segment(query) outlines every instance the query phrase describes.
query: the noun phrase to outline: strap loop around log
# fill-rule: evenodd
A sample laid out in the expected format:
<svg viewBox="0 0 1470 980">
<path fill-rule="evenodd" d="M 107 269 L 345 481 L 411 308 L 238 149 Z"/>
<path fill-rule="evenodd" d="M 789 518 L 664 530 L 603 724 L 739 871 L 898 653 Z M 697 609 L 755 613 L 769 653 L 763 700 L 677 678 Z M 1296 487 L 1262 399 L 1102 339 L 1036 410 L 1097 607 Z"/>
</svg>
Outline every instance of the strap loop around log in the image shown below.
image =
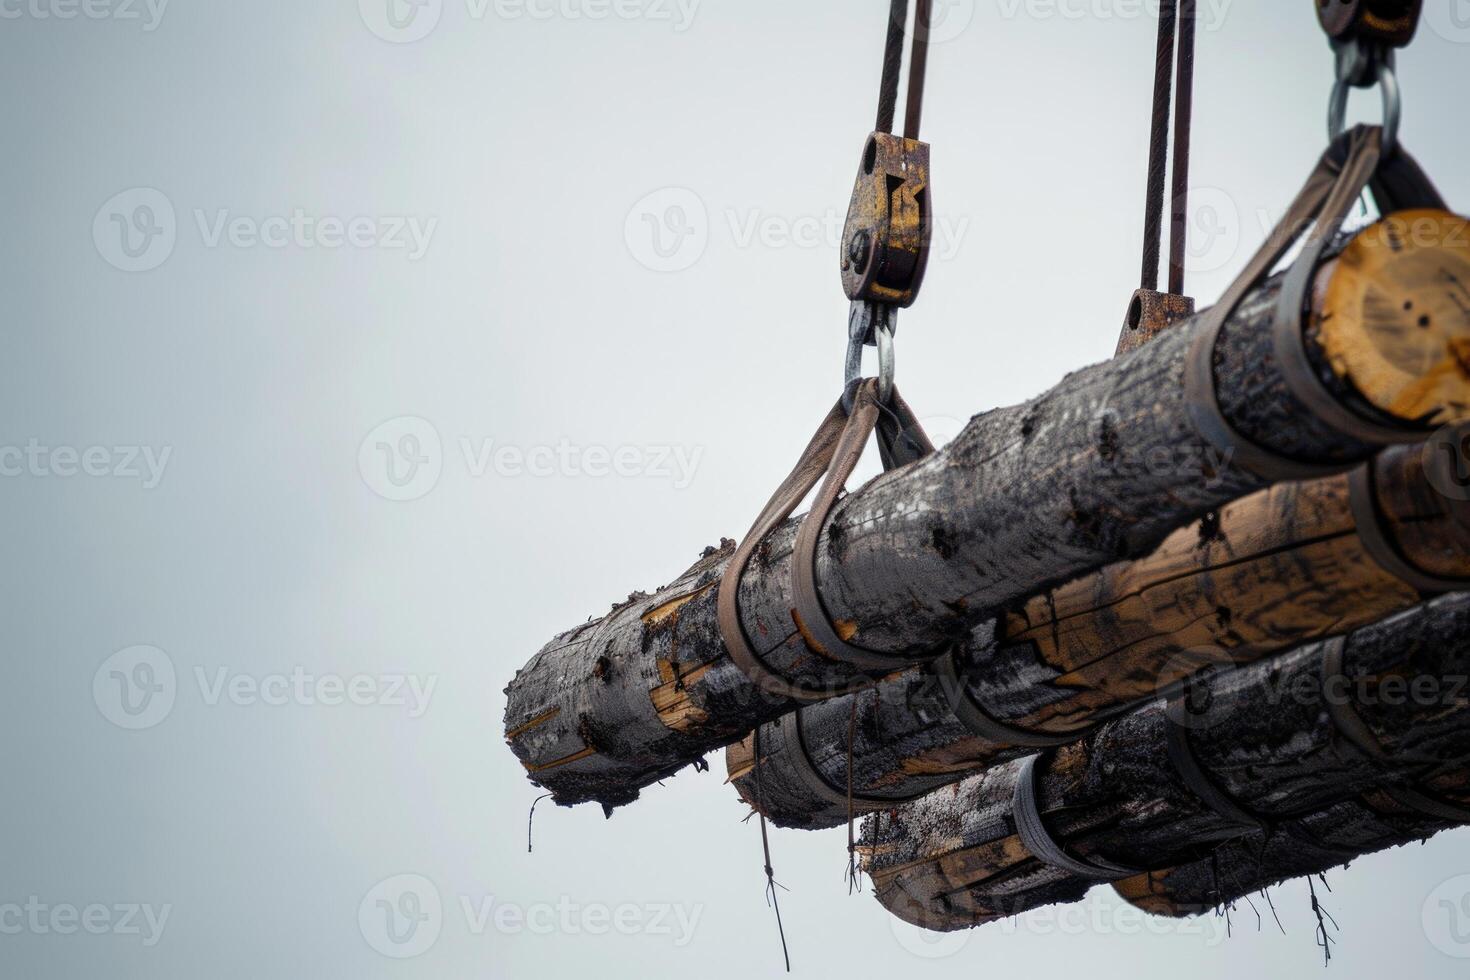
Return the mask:
<svg viewBox="0 0 1470 980">
<path fill-rule="evenodd" d="M 950 708 L 955 717 L 974 733 L 999 745 L 1041 749 L 1059 747 L 1086 737 L 1097 726 L 1072 733 L 1062 734 L 1023 729 L 995 719 L 971 696 L 965 683 L 959 672 L 956 660 L 958 649 L 938 658 L 934 665 L 934 670 Z"/>
<path fill-rule="evenodd" d="M 1322 696 L 1329 718 L 1337 731 L 1360 752 L 1377 763 L 1390 763 L 1393 759 L 1356 709 L 1348 696 L 1335 696 L 1332 689 L 1336 681 L 1348 682 L 1345 667 L 1347 640 L 1340 636 L 1324 642 L 1322 670 Z M 1382 790 L 1388 797 L 1408 809 L 1432 818 L 1458 824 L 1470 824 L 1470 807 L 1430 795 L 1417 788 L 1406 786 L 1390 786 Z"/>
<path fill-rule="evenodd" d="M 869 437 L 877 426 L 882 411 L 877 382 L 869 381 L 860 386 L 847 424 L 835 448 L 829 469 L 809 512 L 798 530 L 793 548 L 792 567 L 792 588 L 795 610 L 809 642 L 825 655 L 869 670 L 891 670 L 910 662 L 899 656 L 870 650 L 848 643 L 838 632 L 821 600 L 816 580 L 816 551 L 824 525 L 863 453 Z M 934 450 L 912 412 L 896 394 L 892 399 L 893 409 L 899 420 L 898 431 L 922 440 L 925 456 Z M 885 464 L 889 461 L 889 452 L 884 453 Z"/>
<path fill-rule="evenodd" d="M 1370 188 L 1384 216 L 1409 207 L 1443 207 L 1443 200 L 1427 177 L 1407 153 L 1399 149 L 1386 157 L 1382 154 L 1383 128 L 1359 126 L 1331 144 L 1276 228 L 1215 306 L 1202 314 L 1203 324 L 1186 359 L 1185 390 L 1190 413 L 1198 433 L 1236 464 L 1270 482 L 1316 478 L 1344 471 L 1348 465 L 1315 463 L 1287 458 L 1247 439 L 1230 424 L 1219 403 L 1214 374 L 1214 352 L 1223 326 L 1249 292 L 1263 280 L 1310 227 L 1304 250 L 1288 271 L 1279 295 L 1271 329 L 1276 364 L 1293 397 L 1312 411 L 1314 417 L 1347 439 L 1378 446 L 1417 441 L 1421 434 L 1409 428 L 1372 421 L 1344 407 L 1326 390 L 1306 350 L 1303 321 L 1313 280 L 1327 249 L 1364 190 Z"/>
<path fill-rule="evenodd" d="M 804 786 L 824 802 L 847 809 L 849 798 L 847 793 L 834 787 L 821 773 L 812 759 L 804 735 L 798 710 L 782 717 L 779 722 L 783 746 L 789 757 L 791 767 L 801 779 Z M 884 809 L 908 802 L 917 797 L 911 796 L 891 798 L 866 796 L 855 793 L 850 800 L 853 805 L 870 810 Z"/>
<path fill-rule="evenodd" d="M 1246 808 L 1229 795 L 1201 766 L 1189 740 L 1189 727 L 1185 719 L 1187 709 L 1187 697 L 1181 697 L 1170 701 L 1165 708 L 1167 753 L 1171 763 L 1186 787 L 1214 812 L 1230 823 L 1239 825 L 1242 833 L 1259 832 L 1269 835 L 1274 827 L 1271 820 Z"/>
<path fill-rule="evenodd" d="M 1393 541 L 1386 527 L 1382 509 L 1377 500 L 1374 463 L 1370 461 L 1356 469 L 1349 475 L 1349 503 L 1359 540 L 1372 560 L 1384 570 L 1423 594 L 1434 595 L 1458 591 L 1470 590 L 1470 580 L 1447 578 L 1433 575 L 1414 566 Z"/>
<path fill-rule="evenodd" d="M 819 701 L 860 691 L 871 684 L 871 677 L 860 676 L 848 684 L 820 690 L 802 686 L 770 669 L 755 651 L 744 630 L 739 613 L 739 582 L 750 560 L 764 539 L 784 522 L 812 489 L 827 477 L 813 509 L 803 521 L 795 548 L 793 585 L 802 627 L 822 645 L 822 628 L 836 636 L 824 610 L 819 617 L 801 613 L 802 568 L 810 575 L 808 611 L 815 593 L 814 551 L 819 532 L 875 427 L 879 432 L 885 466 L 899 465 L 933 452 L 933 447 L 911 411 L 895 389 L 891 398 L 892 420 L 884 417 L 884 408 L 877 403 L 877 380 L 867 380 L 859 383 L 852 414 L 845 412 L 841 398 L 822 422 L 793 469 L 771 497 L 735 551 L 722 576 L 718 593 L 718 621 L 722 639 L 732 661 L 761 691 L 769 695 L 804 701 Z M 879 654 L 843 644 L 827 646 L 826 653 L 842 656 L 851 650 L 850 662 L 862 668 L 890 670 L 907 662 L 901 657 Z M 810 529 L 809 552 L 802 552 L 802 533 Z"/>
<path fill-rule="evenodd" d="M 1021 842 L 1028 852 L 1043 863 L 1081 878 L 1102 881 L 1115 881 L 1135 876 L 1145 872 L 1099 858 L 1083 859 L 1068 853 L 1047 829 L 1039 810 L 1039 798 L 1036 767 L 1041 754 L 1025 759 L 1019 772 L 1012 801 L 1012 813 Z"/>
<path fill-rule="evenodd" d="M 1259 833 L 1268 838 L 1280 831 L 1302 844 L 1315 850 L 1348 861 L 1358 856 L 1354 851 L 1334 845 L 1312 835 L 1303 824 L 1299 815 L 1274 819 L 1249 809 L 1229 795 L 1200 764 L 1188 737 L 1189 730 L 1184 713 L 1188 710 L 1186 696 L 1169 701 L 1165 707 L 1166 749 L 1171 763 L 1185 784 L 1210 810 L 1230 823 L 1239 826 L 1242 834 Z"/>
</svg>

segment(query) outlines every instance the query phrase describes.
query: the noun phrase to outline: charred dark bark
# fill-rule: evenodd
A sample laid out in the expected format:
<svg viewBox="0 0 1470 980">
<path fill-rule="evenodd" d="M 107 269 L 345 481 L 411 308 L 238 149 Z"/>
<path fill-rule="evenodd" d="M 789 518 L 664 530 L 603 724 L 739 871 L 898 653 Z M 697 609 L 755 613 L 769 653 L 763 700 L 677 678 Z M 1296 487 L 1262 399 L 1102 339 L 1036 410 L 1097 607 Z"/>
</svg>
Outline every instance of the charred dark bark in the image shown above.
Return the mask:
<svg viewBox="0 0 1470 980">
<path fill-rule="evenodd" d="M 1334 842 L 1293 837 L 1299 823 L 1310 832 L 1317 814 L 1355 800 L 1386 819 L 1404 812 L 1393 795 L 1409 788 L 1449 804 L 1470 794 L 1470 595 L 1456 594 L 1352 633 L 1345 644 L 1343 680 L 1324 686 L 1324 644 L 1315 644 L 1275 659 L 1214 676 L 1201 686 L 1186 718 L 1187 744 L 1208 781 L 1238 807 L 1266 821 L 1273 839 L 1285 834 L 1299 847 L 1320 849 Z M 865 821 L 866 863 L 884 906 L 910 922 L 940 930 L 965 928 L 1080 893 L 1097 883 L 1042 863 L 1020 843 L 1015 822 L 1014 789 L 1021 762 L 994 768 L 891 812 L 874 814 Z M 1175 867 L 1208 858 L 1217 846 L 1256 831 L 1209 806 L 1170 760 L 1165 705 L 1157 702 L 1109 724 L 1091 738 L 1044 757 L 1039 766 L 1039 808 L 1051 835 L 1073 855 L 1148 871 Z M 1376 760 L 1354 744 L 1331 719 L 1330 704 L 1351 704 L 1389 760 Z M 1344 842 L 1374 849 L 1371 833 Z M 1354 849 L 1336 857 L 1339 864 L 1359 852 Z"/>
<path fill-rule="evenodd" d="M 1225 842 L 1206 858 L 1116 883 L 1116 890 L 1134 905 L 1153 914 L 1179 918 L 1207 914 L 1293 879 L 1322 874 L 1349 863 L 1344 855 L 1364 856 L 1425 840 L 1462 825 L 1408 809 L 1382 792 L 1369 792 L 1360 799 L 1347 800 L 1295 819 L 1269 838 L 1259 833 Z M 1441 797 L 1468 796 L 1470 792 L 1462 771 L 1435 782 L 1429 788 Z"/>
<path fill-rule="evenodd" d="M 1194 429 L 1182 386 L 1187 352 L 1200 327 L 1194 320 L 1125 357 L 1075 373 L 1034 402 L 977 416 L 944 452 L 878 479 L 840 502 L 822 533 L 816 571 L 823 602 L 841 631 L 856 645 L 892 654 L 895 668 L 932 657 L 1010 603 L 1113 561 L 1145 554 L 1172 529 L 1265 486 L 1264 480 L 1237 467 Z M 713 551 L 671 585 L 651 596 L 638 594 L 608 615 L 553 640 L 511 681 L 505 721 L 508 741 L 533 778 L 564 804 L 596 800 L 610 807 L 635 800 L 640 788 L 794 708 L 794 703 L 763 694 L 729 661 L 716 625 L 716 587 L 729 550 Z M 1335 433 L 1293 396 L 1262 340 L 1277 291 L 1275 280 L 1242 303 L 1223 329 L 1214 351 L 1215 385 L 1225 417 L 1245 436 L 1285 457 L 1346 468 L 1370 455 L 1373 448 Z M 770 669 L 810 687 L 838 686 L 864 674 L 809 647 L 793 623 L 789 585 L 794 521 L 768 536 L 738 585 L 744 629 Z M 1410 417 L 1397 417 L 1370 380 L 1326 366 L 1320 328 L 1306 339 L 1332 396 L 1350 411 L 1401 427 L 1410 439 L 1470 410 L 1470 371 L 1449 370 L 1450 392 L 1427 414 L 1417 402 Z M 1444 375 L 1445 339 L 1435 332 L 1436 351 L 1408 360 L 1418 370 Z M 1450 326 L 1455 339 L 1470 335 L 1469 317 Z M 1405 322 L 1400 343 L 1425 343 Z M 1356 329 L 1341 315 L 1330 323 L 1336 334 Z"/>
<path fill-rule="evenodd" d="M 1025 602 L 999 618 L 997 640 L 989 628 L 956 652 L 864 692 L 802 709 L 762 728 L 758 781 L 753 736 L 728 748 L 729 775 L 744 798 L 779 825 L 820 829 L 847 821 L 849 775 L 856 812 L 878 810 L 917 797 L 982 767 L 1030 753 L 1030 748 L 983 735 L 950 706 L 955 698 L 1016 729 L 1081 737 L 1085 728 L 1159 694 L 1189 674 L 1211 665 L 1248 663 L 1319 638 L 1373 623 L 1421 602 L 1420 583 L 1407 583 L 1377 559 L 1364 541 L 1377 535 L 1413 567 L 1470 584 L 1470 503 L 1437 492 L 1439 474 L 1426 474 L 1424 464 L 1439 459 L 1414 446 L 1384 452 L 1356 485 L 1342 477 L 1274 487 L 1221 509 L 1208 519 L 1174 532 L 1152 555 L 1090 574 Z"/>
</svg>

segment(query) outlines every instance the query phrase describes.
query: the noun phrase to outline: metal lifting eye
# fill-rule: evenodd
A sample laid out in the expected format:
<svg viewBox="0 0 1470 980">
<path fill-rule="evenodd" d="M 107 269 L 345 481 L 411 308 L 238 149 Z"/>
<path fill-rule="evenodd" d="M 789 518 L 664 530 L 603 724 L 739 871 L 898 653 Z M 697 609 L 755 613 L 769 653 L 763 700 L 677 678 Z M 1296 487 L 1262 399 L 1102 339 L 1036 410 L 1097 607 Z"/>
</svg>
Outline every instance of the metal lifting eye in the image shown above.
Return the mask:
<svg viewBox="0 0 1470 980">
<path fill-rule="evenodd" d="M 1381 91 L 1383 106 L 1382 128 L 1383 132 L 1382 152 L 1385 157 L 1391 155 L 1396 147 L 1402 114 L 1401 91 L 1395 71 L 1395 54 L 1391 47 L 1371 44 L 1361 38 L 1333 44 L 1337 54 L 1337 76 L 1331 94 L 1328 119 L 1329 137 L 1335 141 L 1345 131 L 1347 105 L 1352 88 L 1370 88 L 1376 83 Z"/>
<path fill-rule="evenodd" d="M 855 383 L 861 378 L 864 347 L 871 345 L 877 347 L 879 366 L 879 399 L 882 404 L 888 404 L 894 387 L 895 369 L 895 337 L 897 309 L 888 305 L 859 300 L 852 303 L 849 324 L 849 338 L 845 364 L 843 406 L 851 414 L 856 390 Z"/>
</svg>

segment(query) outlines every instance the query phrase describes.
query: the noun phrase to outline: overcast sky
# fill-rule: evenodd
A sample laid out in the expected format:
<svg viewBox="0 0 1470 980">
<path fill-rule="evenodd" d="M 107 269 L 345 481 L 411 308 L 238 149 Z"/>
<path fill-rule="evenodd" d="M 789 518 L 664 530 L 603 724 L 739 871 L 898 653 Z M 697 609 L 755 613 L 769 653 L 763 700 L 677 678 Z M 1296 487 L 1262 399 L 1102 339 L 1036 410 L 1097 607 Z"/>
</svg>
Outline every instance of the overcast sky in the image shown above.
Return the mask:
<svg viewBox="0 0 1470 980">
<path fill-rule="evenodd" d="M 684 772 L 607 822 L 596 808 L 539 810 L 535 854 L 526 853 L 527 809 L 536 794 L 502 740 L 503 686 L 545 641 L 635 590 L 669 581 L 708 544 L 742 532 L 837 393 L 846 325 L 836 242 L 873 106 L 887 0 L 254 0 L 0 0 L 0 119 L 9 147 L 0 205 L 8 324 L 0 366 L 0 478 L 7 677 L 0 689 L 0 974 L 74 978 L 766 976 L 781 968 L 774 924 L 763 899 L 759 836 L 722 774 Z M 899 375 L 910 402 L 946 438 L 977 411 L 1026 399 L 1110 352 L 1138 269 L 1154 19 L 1140 0 L 941 0 L 926 116 L 939 234 L 924 296 L 899 331 Z M 1276 895 L 1286 936 L 1241 912 L 1228 942 L 1221 923 L 1151 924 L 1109 898 L 932 943 L 890 919 L 869 895 L 847 896 L 843 831 L 772 836 L 794 966 L 806 976 L 1298 977 L 1321 968 L 1304 884 Z M 1280 213 L 1321 150 L 1332 60 L 1308 2 L 1201 1 L 1191 293 L 1211 302 Z M 1463 977 L 1470 933 L 1426 928 L 1423 916 L 1470 893 L 1470 837 L 1452 834 L 1333 873 L 1328 907 L 1342 928 L 1333 977 Z M 1463 97 L 1470 82 L 1470 2 L 1430 0 L 1430 18 L 1402 61 L 1406 143 L 1460 208 L 1470 199 Z"/>
</svg>

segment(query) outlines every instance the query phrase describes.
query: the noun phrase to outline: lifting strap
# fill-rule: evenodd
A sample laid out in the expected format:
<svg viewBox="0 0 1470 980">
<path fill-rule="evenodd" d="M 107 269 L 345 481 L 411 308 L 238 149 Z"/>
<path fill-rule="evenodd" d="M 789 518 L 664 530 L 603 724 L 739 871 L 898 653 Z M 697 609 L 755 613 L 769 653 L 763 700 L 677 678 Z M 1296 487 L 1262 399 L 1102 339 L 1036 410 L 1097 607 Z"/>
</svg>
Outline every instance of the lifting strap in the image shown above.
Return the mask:
<svg viewBox="0 0 1470 980">
<path fill-rule="evenodd" d="M 793 590 L 800 627 L 820 653 L 846 661 L 862 669 L 889 672 L 913 662 L 899 655 L 867 650 L 843 641 L 833 626 L 819 597 L 815 572 L 816 549 L 823 526 L 861 456 L 869 436 L 878 430 L 886 465 L 901 466 L 933 453 L 934 448 L 911 410 L 895 389 L 887 406 L 880 403 L 878 380 L 870 378 L 857 383 L 851 414 L 844 409 L 841 398 L 821 424 L 791 473 L 775 492 L 740 543 L 722 575 L 718 596 L 718 618 L 721 635 L 732 661 L 767 695 L 806 701 L 820 701 L 859 691 L 872 684 L 872 677 L 862 673 L 850 681 L 830 687 L 812 687 L 795 682 L 770 669 L 753 648 L 741 622 L 738 603 L 740 578 L 762 540 L 786 521 L 819 481 L 823 485 L 798 531 L 792 558 Z"/>
<path fill-rule="evenodd" d="M 1352 472 L 1349 477 L 1349 503 L 1359 541 L 1370 558 L 1383 570 L 1426 596 L 1470 590 L 1470 580 L 1449 578 L 1431 574 L 1412 564 L 1392 538 L 1376 493 L 1375 461 L 1370 460 Z"/>
<path fill-rule="evenodd" d="M 1376 763 L 1388 763 L 1393 759 L 1356 709 L 1351 698 L 1347 696 L 1349 681 L 1345 667 L 1347 640 L 1342 637 L 1335 637 L 1324 644 L 1322 669 L 1323 681 L 1322 697 L 1330 719 L 1338 732 L 1360 752 Z M 1384 789 L 1385 795 L 1407 809 L 1431 818 L 1457 824 L 1470 824 L 1470 807 L 1430 795 L 1412 786 L 1391 786 Z"/>
<path fill-rule="evenodd" d="M 1084 879 L 1103 881 L 1115 881 L 1145 873 L 1099 857 L 1083 858 L 1071 854 L 1055 839 L 1047 828 L 1040 812 L 1037 766 L 1043 755 L 1027 757 L 1022 763 L 1017 778 L 1012 800 L 1012 814 L 1021 842 L 1028 852 L 1044 864 Z"/>
<path fill-rule="evenodd" d="M 933 669 L 952 713 L 973 733 L 997 745 L 1039 749 L 1060 747 L 1087 737 L 1097 726 L 1073 732 L 1057 733 L 1019 727 L 1011 723 L 994 718 L 978 701 L 969 690 L 958 663 L 960 652 L 958 648 L 935 661 Z"/>
<path fill-rule="evenodd" d="M 1312 283 L 1326 252 L 1364 190 L 1370 189 L 1383 215 L 1410 208 L 1446 208 L 1443 200 L 1415 161 L 1400 148 L 1385 158 L 1382 153 L 1383 127 L 1358 126 L 1332 143 L 1281 221 L 1217 304 L 1201 315 L 1203 323 L 1185 363 L 1185 398 L 1196 431 L 1234 464 L 1269 482 L 1313 479 L 1345 471 L 1345 465 L 1308 463 L 1280 456 L 1250 441 L 1231 427 L 1219 405 L 1214 378 L 1214 351 L 1223 327 L 1249 292 L 1262 282 L 1295 243 L 1311 230 L 1301 254 L 1285 276 L 1272 321 L 1273 349 L 1277 365 L 1295 399 L 1346 440 L 1378 446 L 1420 441 L 1422 434 L 1406 427 L 1371 422 L 1347 409 L 1326 391 L 1305 349 L 1304 321 Z"/>
<path fill-rule="evenodd" d="M 1268 839 L 1278 831 L 1315 850 L 1346 862 L 1359 856 L 1356 852 L 1327 843 L 1309 833 L 1298 816 L 1289 815 L 1273 818 L 1250 809 L 1230 795 L 1200 764 L 1189 737 L 1191 729 L 1188 719 L 1188 693 L 1168 702 L 1165 708 L 1165 725 L 1167 753 L 1171 764 L 1185 787 L 1218 816 L 1239 829 L 1239 835 L 1258 833 Z"/>
</svg>

